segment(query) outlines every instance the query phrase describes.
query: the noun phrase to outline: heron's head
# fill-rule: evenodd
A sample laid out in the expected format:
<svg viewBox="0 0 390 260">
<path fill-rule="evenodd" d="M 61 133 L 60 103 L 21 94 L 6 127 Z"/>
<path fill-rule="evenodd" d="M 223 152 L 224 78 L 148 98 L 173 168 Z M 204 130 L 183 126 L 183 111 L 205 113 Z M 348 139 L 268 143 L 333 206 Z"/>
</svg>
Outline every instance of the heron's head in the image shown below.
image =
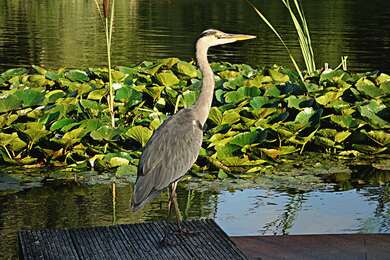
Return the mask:
<svg viewBox="0 0 390 260">
<path fill-rule="evenodd" d="M 198 39 L 198 42 L 202 43 L 208 47 L 231 43 L 238 41 L 246 40 L 256 38 L 256 36 L 251 35 L 239 34 L 235 34 L 225 33 L 221 31 L 214 29 L 209 29 L 202 32 Z"/>
</svg>

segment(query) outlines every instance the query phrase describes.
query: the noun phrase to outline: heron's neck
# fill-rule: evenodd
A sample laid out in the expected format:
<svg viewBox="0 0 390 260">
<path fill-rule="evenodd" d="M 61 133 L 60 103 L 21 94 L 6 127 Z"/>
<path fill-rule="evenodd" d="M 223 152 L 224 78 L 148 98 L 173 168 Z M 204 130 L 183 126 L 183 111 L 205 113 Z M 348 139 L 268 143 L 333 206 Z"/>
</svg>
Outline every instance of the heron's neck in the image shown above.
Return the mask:
<svg viewBox="0 0 390 260">
<path fill-rule="evenodd" d="M 215 84 L 214 79 L 214 75 L 207 58 L 207 54 L 208 46 L 201 42 L 199 40 L 196 45 L 196 56 L 197 62 L 203 77 L 202 82 L 202 87 L 200 95 L 197 101 L 194 105 L 193 108 L 202 126 L 203 126 L 207 119 L 211 106 L 213 98 L 213 93 Z"/>
</svg>

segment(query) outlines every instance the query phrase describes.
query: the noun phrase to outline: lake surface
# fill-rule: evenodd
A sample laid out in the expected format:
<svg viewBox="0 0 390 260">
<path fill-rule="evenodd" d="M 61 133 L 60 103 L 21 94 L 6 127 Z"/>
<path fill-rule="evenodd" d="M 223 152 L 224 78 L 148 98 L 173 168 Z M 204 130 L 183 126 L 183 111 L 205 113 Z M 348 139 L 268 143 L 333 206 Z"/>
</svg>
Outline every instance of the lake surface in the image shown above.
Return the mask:
<svg viewBox="0 0 390 260">
<path fill-rule="evenodd" d="M 261 187 L 232 191 L 226 189 L 214 190 L 200 190 L 190 182 L 179 186 L 178 196 L 180 207 L 186 219 L 212 218 L 230 235 L 294 234 L 365 233 L 390 233 L 390 210 L 389 185 L 377 186 L 368 186 L 361 188 L 352 187 L 346 190 L 341 190 L 335 186 L 303 192 L 293 189 L 267 188 Z M 137 223 L 164 219 L 167 214 L 167 193 L 163 194 L 139 212 L 134 213 L 129 210 L 129 203 L 132 191 L 132 184 L 120 184 L 116 186 L 116 197 L 113 201 L 112 185 L 108 184 L 89 185 L 70 183 L 52 183 L 7 195 L 0 196 L 0 259 L 8 259 L 16 256 L 16 232 L 21 229 L 66 228 L 89 227 L 125 223 Z"/>
<path fill-rule="evenodd" d="M 275 36 L 260 20 L 255 13 L 244 1 L 230 0 L 214 0 L 210 1 L 196 0 L 162 0 L 158 1 L 146 0 L 116 0 L 115 29 L 113 36 L 113 63 L 117 65 L 129 65 L 143 61 L 175 56 L 184 59 L 192 59 L 194 50 L 193 43 L 201 31 L 210 28 L 216 28 L 226 31 L 256 34 L 258 39 L 239 45 L 231 45 L 217 48 L 211 52 L 211 59 L 256 65 L 271 65 L 275 63 L 292 67 L 286 52 Z M 96 9 L 94 0 L 1 0 L 0 5 L 0 70 L 10 67 L 38 64 L 50 67 L 78 67 L 101 66 L 105 64 L 105 42 L 103 28 Z M 379 69 L 390 73 L 390 6 L 387 0 L 330 0 L 324 1 L 304 0 L 304 7 L 312 36 L 317 66 L 321 68 L 326 61 L 332 67 L 339 65 L 341 56 L 348 56 L 348 68 L 355 71 Z M 255 5 L 264 12 L 283 37 L 301 64 L 296 33 L 293 28 L 287 11 L 282 5 L 281 1 L 254 0 Z"/>
</svg>

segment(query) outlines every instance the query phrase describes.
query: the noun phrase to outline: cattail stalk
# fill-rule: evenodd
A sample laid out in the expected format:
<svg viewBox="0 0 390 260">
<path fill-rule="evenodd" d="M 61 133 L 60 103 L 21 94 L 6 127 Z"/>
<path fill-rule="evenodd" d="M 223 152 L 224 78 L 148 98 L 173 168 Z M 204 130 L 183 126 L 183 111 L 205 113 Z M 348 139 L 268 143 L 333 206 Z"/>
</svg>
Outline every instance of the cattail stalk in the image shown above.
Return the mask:
<svg viewBox="0 0 390 260">
<path fill-rule="evenodd" d="M 111 53 L 112 33 L 113 29 L 114 11 L 114 4 L 115 0 L 112 0 L 111 5 L 109 0 L 103 0 L 103 7 L 101 10 L 98 0 L 95 0 L 99 14 L 103 22 L 105 30 L 106 44 L 107 58 L 108 66 L 109 88 L 109 92 L 107 100 L 110 114 L 111 118 L 111 123 L 112 127 L 115 127 L 115 123 L 114 102 L 114 95 L 112 78 L 111 57 Z"/>
</svg>

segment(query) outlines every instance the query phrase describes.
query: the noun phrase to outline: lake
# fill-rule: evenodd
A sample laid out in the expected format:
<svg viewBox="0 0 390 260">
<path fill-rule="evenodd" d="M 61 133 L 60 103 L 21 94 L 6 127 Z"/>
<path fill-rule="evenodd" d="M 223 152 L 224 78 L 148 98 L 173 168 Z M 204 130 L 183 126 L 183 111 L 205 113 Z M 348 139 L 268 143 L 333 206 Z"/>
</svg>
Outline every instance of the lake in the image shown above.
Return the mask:
<svg viewBox="0 0 390 260">
<path fill-rule="evenodd" d="M 115 29 L 113 36 L 113 65 L 126 65 L 173 56 L 189 60 L 194 57 L 194 43 L 199 33 L 208 28 L 215 28 L 230 32 L 248 33 L 257 35 L 257 39 L 239 46 L 231 45 L 217 48 L 210 53 L 211 60 L 223 60 L 236 63 L 247 63 L 253 65 L 268 65 L 277 64 L 293 67 L 285 50 L 270 29 L 263 24 L 253 10 L 244 1 L 230 0 L 215 0 L 211 1 L 195 0 L 163 0 L 159 1 L 145 0 L 116 0 Z M 105 65 L 105 40 L 102 26 L 94 0 L 35 0 L 31 1 L 17 0 L 1 0 L 0 5 L 0 69 L 37 64 L 49 67 L 80 67 L 101 66 Z M 336 67 L 340 62 L 341 56 L 348 56 L 348 68 L 353 71 L 372 70 L 378 69 L 389 72 L 390 63 L 390 6 L 387 0 L 331 0 L 325 1 L 307 0 L 303 2 L 312 37 L 317 67 L 323 67 L 326 61 L 332 67 Z M 280 1 L 257 0 L 253 2 L 268 18 L 281 34 L 300 63 L 298 41 L 288 13 Z"/>
</svg>

